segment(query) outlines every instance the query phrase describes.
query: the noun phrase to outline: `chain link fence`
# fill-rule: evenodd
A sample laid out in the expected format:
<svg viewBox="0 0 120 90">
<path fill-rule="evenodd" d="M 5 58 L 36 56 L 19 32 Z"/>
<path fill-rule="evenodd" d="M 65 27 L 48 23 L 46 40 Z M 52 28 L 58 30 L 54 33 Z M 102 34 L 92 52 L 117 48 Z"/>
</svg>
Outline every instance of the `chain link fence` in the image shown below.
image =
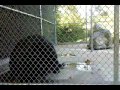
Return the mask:
<svg viewBox="0 0 120 90">
<path fill-rule="evenodd" d="M 112 5 L 0 5 L 0 13 L 1 11 L 0 18 L 0 84 L 16 84 L 20 83 L 25 84 L 114 84 L 114 82 L 118 85 L 119 77 L 119 67 L 118 63 L 119 59 L 119 39 L 118 41 L 119 36 L 118 31 L 119 33 L 119 11 L 119 7 Z"/>
<path fill-rule="evenodd" d="M 2 62 L 0 74 L 1 73 L 0 81 L 4 83 L 44 83 L 53 81 L 47 79 L 50 72 L 51 73 L 58 73 L 60 65 L 57 59 L 57 55 L 55 50 L 54 49 L 53 44 L 55 44 L 54 36 L 54 32 L 55 24 L 54 26 L 55 18 L 55 10 L 54 5 L 34 5 L 6 5 L 8 6 L 1 5 L 0 8 L 1 13 L 0 15 L 0 19 L 1 33 L 0 32 L 1 37 L 0 51 L 1 64 Z"/>
</svg>

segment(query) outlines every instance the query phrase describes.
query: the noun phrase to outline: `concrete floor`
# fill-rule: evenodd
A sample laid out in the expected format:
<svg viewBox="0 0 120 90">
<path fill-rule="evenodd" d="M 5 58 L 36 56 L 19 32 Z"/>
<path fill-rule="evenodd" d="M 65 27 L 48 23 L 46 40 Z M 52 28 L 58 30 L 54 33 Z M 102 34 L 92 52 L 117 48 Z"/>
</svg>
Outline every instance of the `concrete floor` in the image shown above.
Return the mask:
<svg viewBox="0 0 120 90">
<path fill-rule="evenodd" d="M 81 63 L 85 64 L 85 62 L 88 58 L 90 61 L 90 63 L 89 68 L 91 68 L 87 70 L 83 69 L 83 67 L 79 65 L 78 64 L 79 70 L 76 66 L 74 67 L 69 67 L 69 65 L 65 67 L 65 68 L 60 71 L 62 72 L 56 75 L 52 75 L 51 79 L 54 79 L 56 84 L 112 84 L 113 80 L 113 59 L 114 53 L 113 49 L 101 50 L 94 50 L 92 53 L 91 51 L 86 49 L 86 44 L 75 44 L 73 45 L 59 45 L 55 47 L 58 55 L 58 61 L 59 59 L 60 63 L 64 63 L 63 62 L 68 64 L 73 63 Z M 119 76 L 120 78 L 120 75 Z"/>
<path fill-rule="evenodd" d="M 66 84 L 64 83 L 75 84 L 112 84 L 113 80 L 113 59 L 114 53 L 113 49 L 101 50 L 95 50 L 91 52 L 91 50 L 87 50 L 86 48 L 86 44 L 82 44 L 80 45 L 58 45 L 56 48 L 56 50 L 58 55 L 58 59 L 62 64 L 62 62 L 67 63 L 78 63 L 76 62 L 84 63 L 88 58 L 91 61 L 90 66 L 92 70 L 90 71 L 82 71 L 75 69 L 77 68 L 71 69 L 71 68 L 62 70 L 60 75 L 56 76 L 56 78 L 61 78 L 57 81 L 60 83 L 62 83 Z M 71 77 L 73 78 L 70 78 Z"/>
<path fill-rule="evenodd" d="M 105 82 L 103 78 L 97 73 L 93 73 L 92 71 L 86 71 L 88 70 L 84 71 L 79 70 L 76 68 L 72 69 L 74 68 L 66 68 L 62 70 L 61 69 L 61 73 L 57 75 L 52 78 L 55 82 L 55 83 L 60 84 L 105 84 Z M 107 82 L 106 84 L 108 84 Z"/>
</svg>

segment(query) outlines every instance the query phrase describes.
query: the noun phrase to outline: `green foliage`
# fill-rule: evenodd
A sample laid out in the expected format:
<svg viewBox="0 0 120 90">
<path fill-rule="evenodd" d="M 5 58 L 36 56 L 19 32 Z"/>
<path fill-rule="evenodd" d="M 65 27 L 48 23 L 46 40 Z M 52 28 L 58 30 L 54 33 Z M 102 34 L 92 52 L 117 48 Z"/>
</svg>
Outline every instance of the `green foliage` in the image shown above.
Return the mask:
<svg viewBox="0 0 120 90">
<path fill-rule="evenodd" d="M 58 42 L 62 42 L 60 43 L 67 42 L 76 42 L 78 40 L 85 40 L 85 32 L 84 25 L 85 27 L 85 22 L 84 18 L 80 18 L 82 17 L 78 14 L 76 6 L 72 5 L 61 5 L 63 6 L 58 6 L 57 9 L 57 36 Z"/>
<path fill-rule="evenodd" d="M 58 26 L 58 32 L 57 30 L 58 40 L 60 42 L 75 42 L 80 39 L 84 40 L 85 38 L 85 30 L 80 26 L 76 24 L 75 24 L 67 23 L 69 24 L 64 24 L 64 26 Z"/>
</svg>

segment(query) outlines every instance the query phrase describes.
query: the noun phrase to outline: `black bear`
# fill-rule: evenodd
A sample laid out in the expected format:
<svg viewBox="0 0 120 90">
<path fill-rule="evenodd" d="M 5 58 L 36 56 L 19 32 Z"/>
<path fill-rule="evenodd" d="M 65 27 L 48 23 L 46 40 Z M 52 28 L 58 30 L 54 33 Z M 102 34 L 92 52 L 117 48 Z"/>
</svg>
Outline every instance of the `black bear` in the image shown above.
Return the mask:
<svg viewBox="0 0 120 90">
<path fill-rule="evenodd" d="M 53 45 L 48 40 L 43 37 L 39 35 L 34 35 L 30 36 L 27 36 L 27 37 L 20 40 L 15 46 L 12 52 L 11 51 L 10 59 L 11 59 L 9 63 L 11 80 L 12 80 L 17 83 L 43 83 L 47 82 L 47 80 L 46 78 L 49 73 L 55 73 L 55 74 L 60 72 L 60 68 L 62 67 L 62 64 L 60 64 L 57 58 L 57 54 L 55 49 Z"/>
</svg>

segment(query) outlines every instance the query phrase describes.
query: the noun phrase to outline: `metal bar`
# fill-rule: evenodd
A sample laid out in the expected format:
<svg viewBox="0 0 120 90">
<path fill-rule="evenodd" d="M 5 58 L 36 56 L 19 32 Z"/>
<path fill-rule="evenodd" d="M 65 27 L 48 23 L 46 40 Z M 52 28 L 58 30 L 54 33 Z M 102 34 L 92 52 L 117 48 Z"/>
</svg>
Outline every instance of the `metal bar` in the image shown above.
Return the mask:
<svg viewBox="0 0 120 90">
<path fill-rule="evenodd" d="M 91 53 L 93 50 L 93 36 L 92 38 L 93 33 L 92 22 L 92 14 L 93 16 L 92 8 L 93 6 L 91 4 L 91 11 L 90 9 L 91 13 Z"/>
<path fill-rule="evenodd" d="M 64 23 L 63 21 L 63 24 L 80 24 L 79 22 L 77 23 L 76 22 L 72 23 Z"/>
<path fill-rule="evenodd" d="M 56 5 L 54 5 L 54 9 L 55 21 L 54 19 L 55 23 L 54 21 L 55 25 L 54 23 L 55 27 L 54 25 L 55 29 L 55 43 L 57 46 L 57 31 L 56 24 L 57 26 L 56 22 L 57 24 L 56 19 Z"/>
<path fill-rule="evenodd" d="M 42 18 L 43 21 L 45 21 L 50 24 L 55 24 L 47 20 Z"/>
<path fill-rule="evenodd" d="M 87 42 L 87 38 L 88 34 L 87 29 L 87 4 L 86 7 L 86 11 L 85 9 L 86 13 L 85 11 L 86 17 L 86 35 L 85 33 L 86 37 L 85 35 L 86 39 L 86 44 Z"/>
<path fill-rule="evenodd" d="M 37 19 L 41 19 L 51 24 L 55 24 L 47 20 L 40 17 L 36 16 L 32 14 L 27 13 L 19 10 L 15 9 L 2 5 L 0 5 L 1 8 L 7 9 L 15 12 L 29 16 Z"/>
<path fill-rule="evenodd" d="M 114 84 L 118 84 L 119 80 L 119 5 L 114 5 Z"/>
<path fill-rule="evenodd" d="M 42 19 L 39 21 L 41 22 L 41 34 L 43 37 L 43 29 L 42 25 L 43 27 Z M 40 17 L 42 18 L 42 12 L 41 5 L 40 6 Z"/>
</svg>

